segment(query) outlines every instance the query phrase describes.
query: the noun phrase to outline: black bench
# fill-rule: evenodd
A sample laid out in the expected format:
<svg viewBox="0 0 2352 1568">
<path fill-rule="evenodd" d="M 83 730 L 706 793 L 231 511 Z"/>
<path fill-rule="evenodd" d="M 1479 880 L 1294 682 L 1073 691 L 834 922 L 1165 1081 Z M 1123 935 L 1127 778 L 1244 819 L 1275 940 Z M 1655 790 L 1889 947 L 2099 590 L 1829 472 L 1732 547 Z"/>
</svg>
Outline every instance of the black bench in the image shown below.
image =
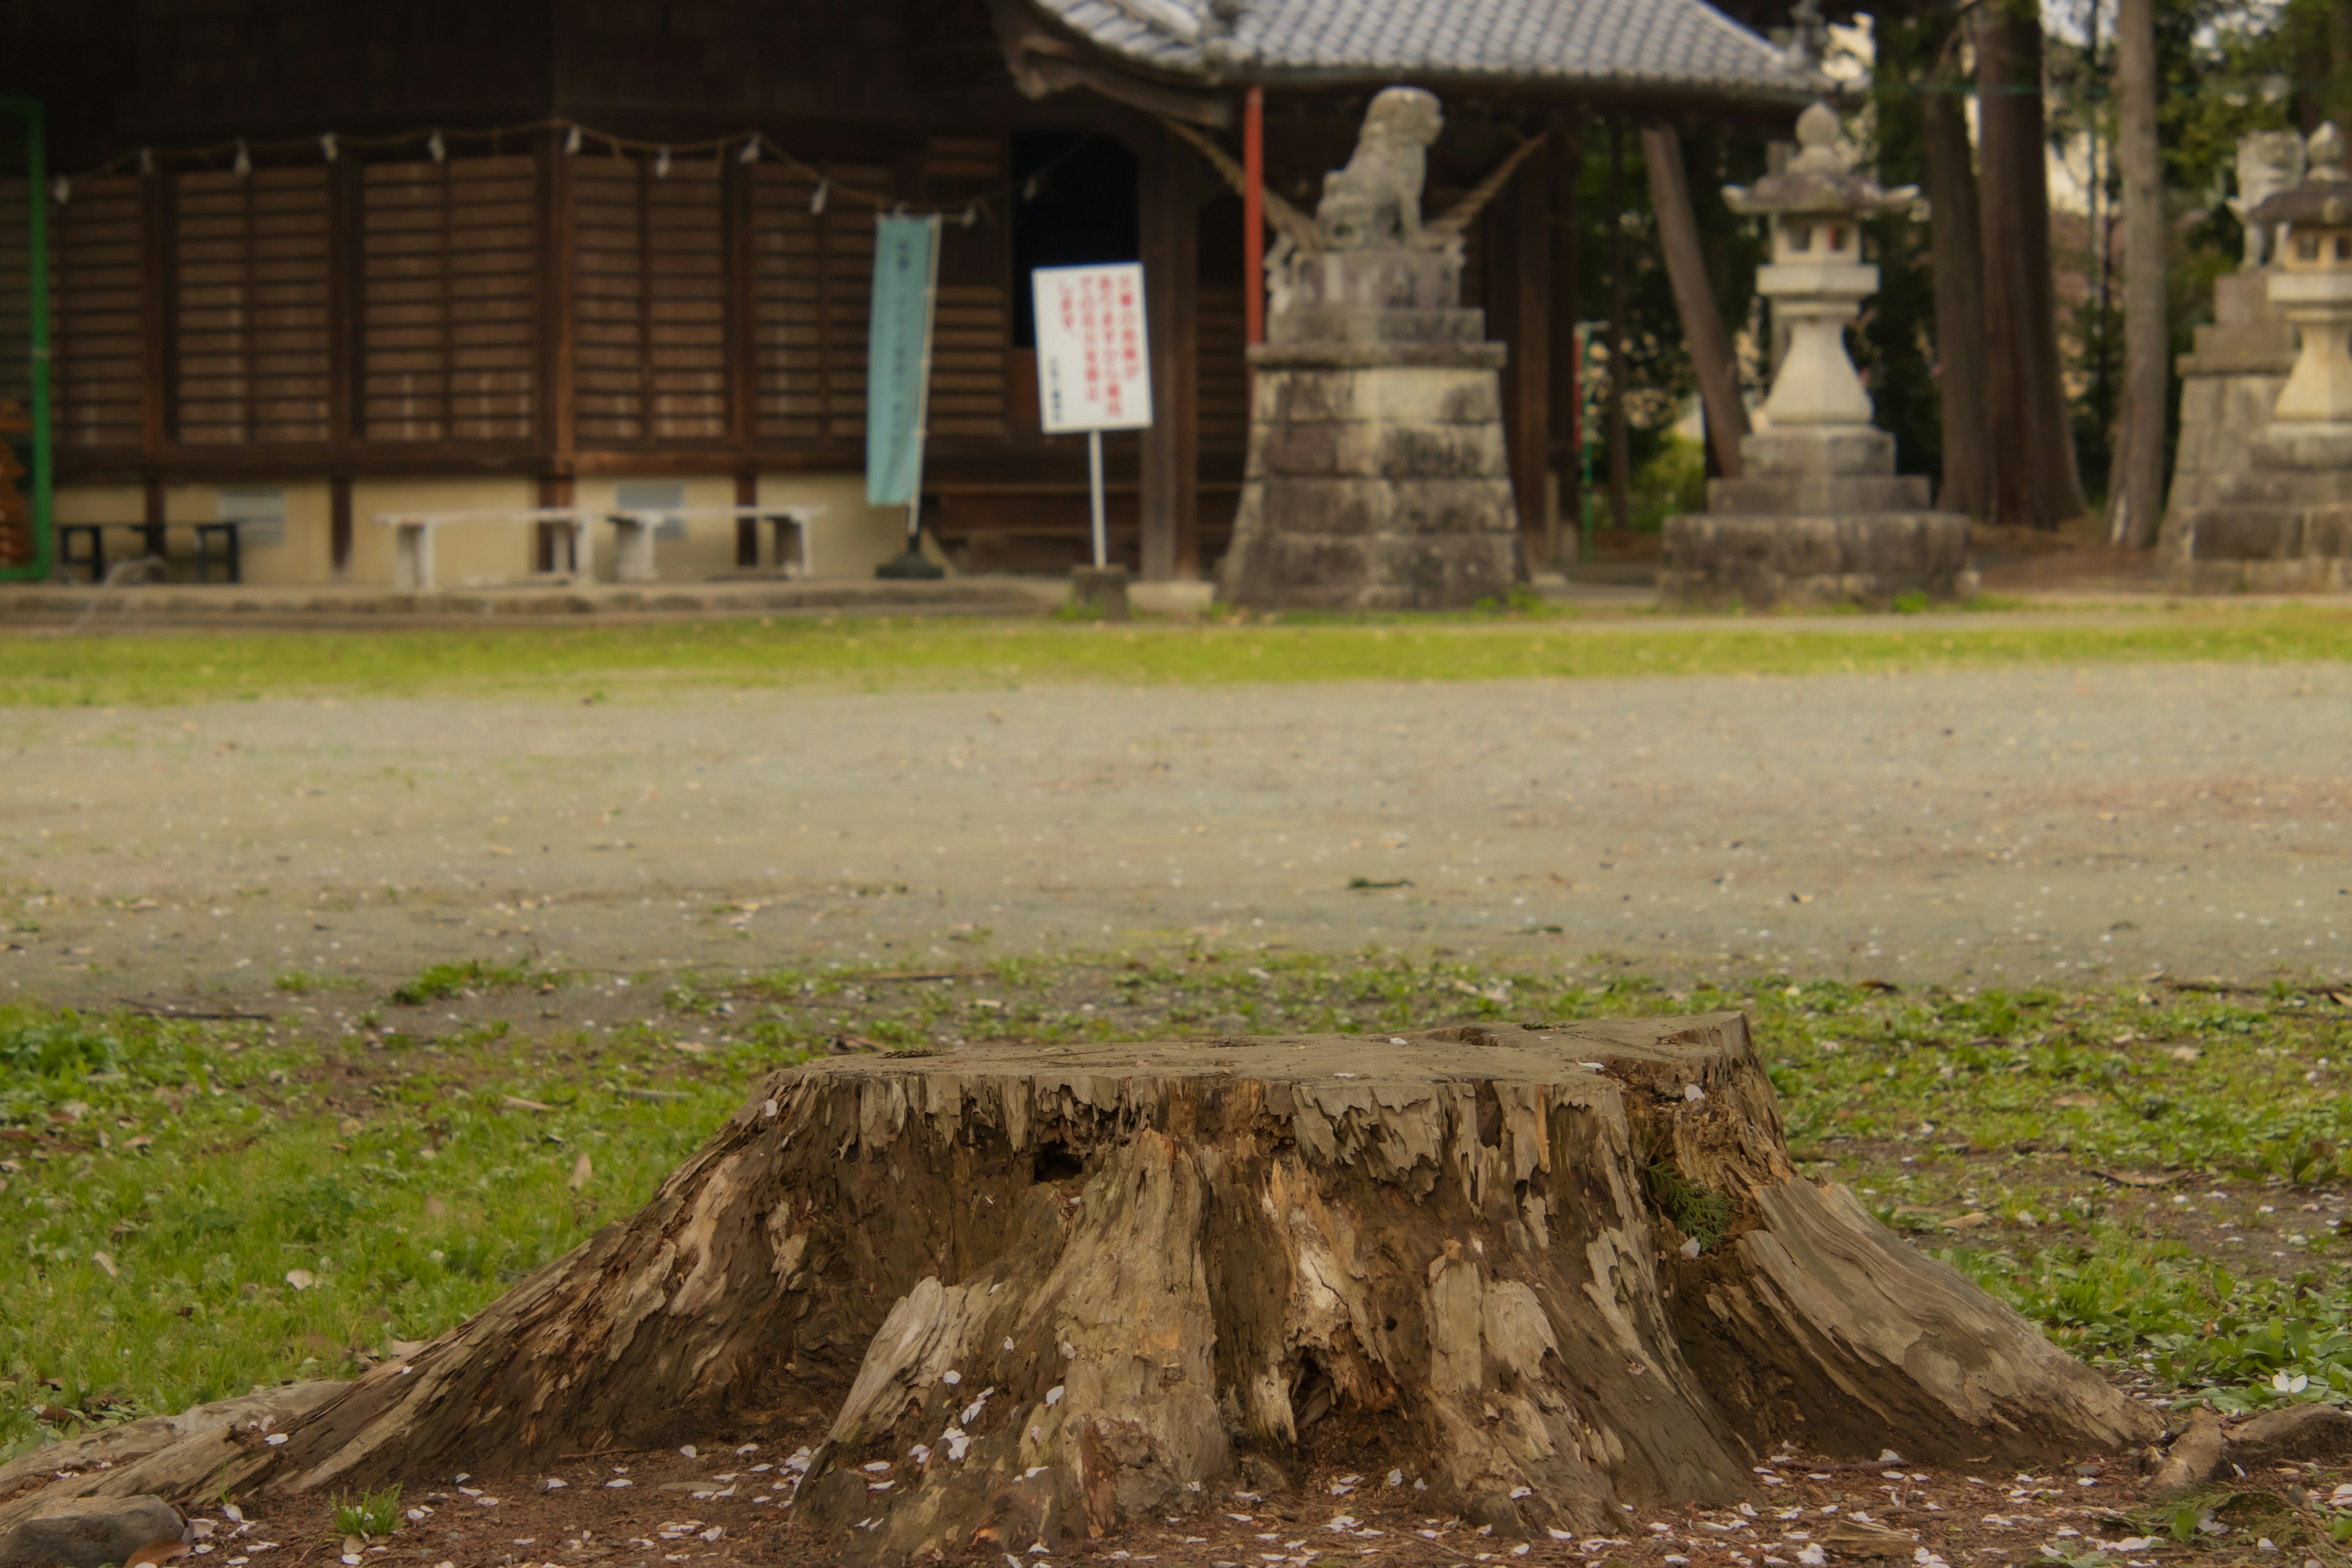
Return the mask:
<svg viewBox="0 0 2352 1568">
<path fill-rule="evenodd" d="M 65 577 L 76 566 L 88 570 L 91 583 L 105 583 L 110 569 L 103 531 L 110 527 L 125 529 L 140 537 L 144 558 L 164 559 L 166 530 L 175 527 L 193 528 L 195 537 L 194 563 L 197 582 L 210 582 L 215 561 L 223 569 L 223 581 L 233 584 L 242 583 L 240 523 L 233 521 L 189 524 L 142 522 L 58 524 L 58 574 Z"/>
</svg>

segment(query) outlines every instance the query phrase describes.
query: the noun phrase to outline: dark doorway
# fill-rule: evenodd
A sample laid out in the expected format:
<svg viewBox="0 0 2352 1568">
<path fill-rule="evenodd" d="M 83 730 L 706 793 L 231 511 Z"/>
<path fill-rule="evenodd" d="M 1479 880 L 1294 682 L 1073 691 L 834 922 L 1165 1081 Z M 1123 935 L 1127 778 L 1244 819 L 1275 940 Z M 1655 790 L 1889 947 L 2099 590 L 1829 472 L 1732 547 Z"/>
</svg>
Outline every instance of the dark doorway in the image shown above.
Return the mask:
<svg viewBox="0 0 2352 1568">
<path fill-rule="evenodd" d="M 1036 268 L 1137 260 L 1139 254 L 1138 169 L 1135 156 L 1116 139 L 1097 133 L 1039 132 L 1015 133 L 1013 142 L 1013 346 L 1034 349 L 1035 342 L 1031 271 Z"/>
</svg>

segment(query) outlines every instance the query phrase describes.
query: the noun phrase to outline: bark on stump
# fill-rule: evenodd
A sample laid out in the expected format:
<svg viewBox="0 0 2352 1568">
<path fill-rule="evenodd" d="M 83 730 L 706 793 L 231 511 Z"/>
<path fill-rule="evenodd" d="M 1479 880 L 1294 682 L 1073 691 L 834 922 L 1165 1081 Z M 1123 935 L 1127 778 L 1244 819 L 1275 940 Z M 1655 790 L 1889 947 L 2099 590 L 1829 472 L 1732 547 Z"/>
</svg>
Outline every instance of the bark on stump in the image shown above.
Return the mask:
<svg viewBox="0 0 2352 1568">
<path fill-rule="evenodd" d="M 1773 1097 L 1741 1015 L 1694 1018 L 953 1053 L 833 1059 L 776 1073 L 650 1203 L 421 1352 L 290 1421 L 287 1441 L 205 1446 L 184 1495 L 289 1494 L 394 1479 L 524 1469 L 556 1456 L 832 1418 L 793 1508 L 794 1529 L 845 1530 L 844 1555 L 887 1562 L 977 1544 L 1020 1550 L 1195 1507 L 1254 1450 L 1278 1466 L 1305 1441 L 1427 1478 L 1433 1500 L 1500 1530 L 1602 1528 L 1623 1503 L 1721 1503 L 1742 1494 L 1767 1447 L 1787 1438 L 1816 1453 L 2033 1461 L 2153 1440 L 2157 1421 L 1963 1279 L 1882 1229 L 1845 1190 L 1797 1176 Z M 163 1454 L 137 1467 L 142 1489 L 167 1490 Z M 857 1467 L 878 1458 L 897 1466 L 884 1491 Z"/>
</svg>

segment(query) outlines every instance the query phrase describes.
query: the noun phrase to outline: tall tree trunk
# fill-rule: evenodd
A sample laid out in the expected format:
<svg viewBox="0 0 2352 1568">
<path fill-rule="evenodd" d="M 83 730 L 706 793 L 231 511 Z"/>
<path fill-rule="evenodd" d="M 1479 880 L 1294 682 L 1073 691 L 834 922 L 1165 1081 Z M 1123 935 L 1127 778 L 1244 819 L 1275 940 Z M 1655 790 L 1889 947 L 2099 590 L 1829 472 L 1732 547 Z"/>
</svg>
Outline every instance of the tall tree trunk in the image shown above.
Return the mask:
<svg viewBox="0 0 2352 1568">
<path fill-rule="evenodd" d="M 1630 434 L 1626 409 L 1625 319 L 1627 309 L 1627 250 L 1624 233 L 1623 125 L 1618 119 L 1610 121 L 1609 205 L 1612 215 L 1612 245 L 1611 313 L 1605 335 L 1609 365 L 1608 410 L 1609 495 L 1612 526 L 1621 531 L 1631 527 L 1630 468 Z"/>
<path fill-rule="evenodd" d="M 180 1443 L 0 1505 L 0 1529 L 48 1498 L 133 1489 L 179 1501 L 233 1490 L 268 1498 L 470 1471 L 521 1475 L 558 1456 L 729 1435 L 816 1437 L 790 1515 L 839 1562 L 901 1562 L 1100 1535 L 1129 1518 L 1189 1512 L 1221 1501 L 1243 1452 L 1281 1470 L 1307 1430 L 1361 1466 L 1425 1479 L 1431 1511 L 1460 1511 L 1499 1534 L 1624 1529 L 1629 1510 L 1729 1501 L 1749 1489 L 1754 1460 L 1783 1441 L 1825 1455 L 2033 1464 L 2149 1442 L 2161 1424 L 1969 1280 L 1885 1231 L 1848 1191 L 1796 1172 L 1761 1057 L 1740 1016 L 1071 1047 L 967 1048 L 924 1060 L 838 1058 L 774 1073 L 640 1213 L 523 1281 L 471 1321 L 261 1434 L 209 1418 Z"/>
<path fill-rule="evenodd" d="M 2118 149 L 2123 177 L 2125 272 L 2125 381 L 2112 489 L 2110 539 L 2140 548 L 2154 542 L 2164 507 L 2164 458 L 2168 336 L 2165 231 L 2157 102 L 2158 86 L 2152 0 L 2120 0 L 2116 29 Z"/>
<path fill-rule="evenodd" d="M 1698 381 L 1707 437 L 1720 476 L 1735 479 L 1742 475 L 1739 440 L 1748 433 L 1749 423 L 1740 395 L 1736 359 L 1709 283 L 1677 132 L 1668 125 L 1651 125 L 1642 131 L 1644 159 L 1663 251 L 1677 310 Z"/>
<path fill-rule="evenodd" d="M 1982 238 L 1985 269 L 1990 428 L 1994 459 L 1990 516 L 1995 522 L 2052 528 L 2083 515 L 2084 505 L 2061 377 L 2057 342 L 2042 85 L 2042 26 L 2032 0 L 1990 0 L 1980 14 L 1977 35 Z"/>
<path fill-rule="evenodd" d="M 1992 488 L 1992 458 L 1990 433 L 1983 260 L 1979 192 L 1965 115 L 1956 92 L 1931 89 L 1923 97 L 1924 142 L 1930 217 L 1944 468 L 1937 507 L 1981 520 L 1989 515 Z M 1931 88 L 1948 86 L 1949 78 L 1941 78 Z"/>
</svg>

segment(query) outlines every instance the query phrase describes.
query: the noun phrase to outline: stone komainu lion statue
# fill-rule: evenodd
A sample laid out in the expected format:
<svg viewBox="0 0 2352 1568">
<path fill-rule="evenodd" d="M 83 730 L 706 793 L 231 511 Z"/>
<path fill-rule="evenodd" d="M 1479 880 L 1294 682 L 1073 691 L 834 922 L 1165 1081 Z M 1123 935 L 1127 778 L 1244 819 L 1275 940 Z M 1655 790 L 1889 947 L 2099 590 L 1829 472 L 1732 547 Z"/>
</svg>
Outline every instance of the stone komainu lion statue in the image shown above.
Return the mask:
<svg viewBox="0 0 2352 1568">
<path fill-rule="evenodd" d="M 2256 271 L 2267 264 L 2267 235 L 2263 226 L 2252 221 L 2251 214 L 2268 195 L 2300 184 L 2305 175 L 2305 146 L 2304 139 L 2293 131 L 2251 132 L 2240 140 L 2237 152 L 2238 196 L 2228 204 L 2244 227 L 2244 253 L 2240 270 Z"/>
<path fill-rule="evenodd" d="M 1425 177 L 1427 150 L 1443 129 L 1444 118 L 1436 97 L 1420 89 L 1395 86 L 1379 92 L 1370 106 L 1354 152 L 1346 167 L 1327 174 L 1316 219 L 1322 244 L 1332 250 L 1421 244 L 1422 236 L 1421 199 Z"/>
</svg>

